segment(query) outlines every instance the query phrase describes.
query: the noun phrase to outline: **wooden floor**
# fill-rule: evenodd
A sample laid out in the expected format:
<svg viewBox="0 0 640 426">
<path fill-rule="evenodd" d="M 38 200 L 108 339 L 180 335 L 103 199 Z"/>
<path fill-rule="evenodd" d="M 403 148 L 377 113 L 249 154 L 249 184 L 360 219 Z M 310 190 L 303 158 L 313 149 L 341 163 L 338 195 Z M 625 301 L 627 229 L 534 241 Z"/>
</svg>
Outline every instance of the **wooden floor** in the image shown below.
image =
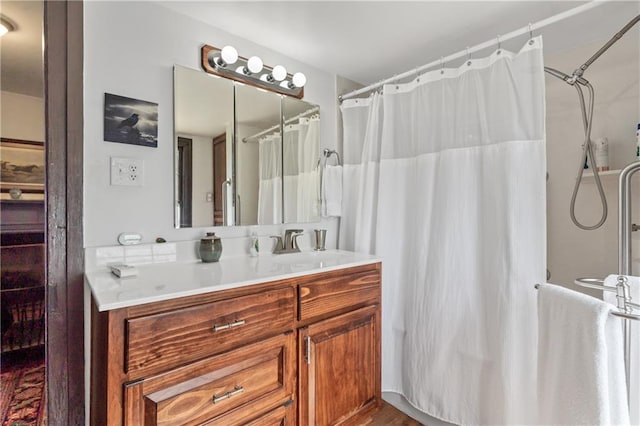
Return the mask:
<svg viewBox="0 0 640 426">
<path fill-rule="evenodd" d="M 382 407 L 359 416 L 355 423 L 359 425 L 378 426 L 420 426 L 421 424 L 415 420 L 401 412 L 391 405 L 385 402 L 384 401 Z"/>
</svg>

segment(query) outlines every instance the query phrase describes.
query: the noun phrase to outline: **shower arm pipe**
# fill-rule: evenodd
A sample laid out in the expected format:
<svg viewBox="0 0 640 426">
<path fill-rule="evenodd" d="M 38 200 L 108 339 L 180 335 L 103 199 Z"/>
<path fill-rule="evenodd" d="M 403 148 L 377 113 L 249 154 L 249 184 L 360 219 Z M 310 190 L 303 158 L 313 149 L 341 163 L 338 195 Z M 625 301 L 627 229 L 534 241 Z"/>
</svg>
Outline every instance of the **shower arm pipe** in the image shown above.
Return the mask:
<svg viewBox="0 0 640 426">
<path fill-rule="evenodd" d="M 628 23 L 617 33 L 603 46 L 582 65 L 575 71 L 574 70 L 574 75 L 581 77 L 586 69 L 617 41 L 628 31 L 636 24 L 640 21 L 640 15 L 637 15 Z"/>
<path fill-rule="evenodd" d="M 392 83 L 415 75 L 426 70 L 460 58 L 467 57 L 474 53 L 499 44 L 511 39 L 527 34 L 531 35 L 532 32 L 600 6 L 607 2 L 592 1 L 574 8 L 528 25 L 496 38 L 494 38 L 445 57 L 400 74 L 395 75 L 391 77 L 357 90 L 338 96 L 338 101 L 342 101 L 356 96 L 360 94 L 370 92 L 386 84 Z"/>
</svg>

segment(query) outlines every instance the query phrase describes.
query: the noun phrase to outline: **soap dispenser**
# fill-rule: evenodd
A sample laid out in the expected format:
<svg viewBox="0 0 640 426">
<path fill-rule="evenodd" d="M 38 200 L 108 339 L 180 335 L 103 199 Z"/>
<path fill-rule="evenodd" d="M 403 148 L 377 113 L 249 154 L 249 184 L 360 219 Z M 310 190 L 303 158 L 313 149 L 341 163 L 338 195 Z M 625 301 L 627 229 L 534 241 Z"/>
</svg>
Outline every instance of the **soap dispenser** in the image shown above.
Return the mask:
<svg viewBox="0 0 640 426">
<path fill-rule="evenodd" d="M 212 262 L 216 262 L 220 259 L 222 252 L 222 243 L 220 238 L 216 236 L 214 232 L 207 232 L 206 237 L 201 239 L 199 251 L 202 262 L 208 263 Z"/>
</svg>

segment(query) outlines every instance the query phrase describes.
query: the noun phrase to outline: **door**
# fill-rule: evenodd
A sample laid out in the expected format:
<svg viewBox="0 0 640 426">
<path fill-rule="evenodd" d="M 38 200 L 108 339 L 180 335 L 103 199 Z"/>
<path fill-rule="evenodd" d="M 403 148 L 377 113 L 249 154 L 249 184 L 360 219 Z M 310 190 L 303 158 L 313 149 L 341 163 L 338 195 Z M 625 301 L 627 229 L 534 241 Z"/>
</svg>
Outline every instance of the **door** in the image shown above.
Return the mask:
<svg viewBox="0 0 640 426">
<path fill-rule="evenodd" d="M 214 226 L 220 226 L 224 225 L 223 212 L 223 186 L 225 183 L 227 174 L 226 169 L 226 133 L 223 134 L 213 139 L 213 174 L 214 180 L 213 184 L 214 200 Z"/>
<path fill-rule="evenodd" d="M 192 227 L 192 175 L 193 171 L 192 160 L 192 139 L 182 137 L 178 137 L 177 151 L 178 157 L 178 172 L 177 198 L 179 201 L 179 223 L 180 227 Z"/>
<path fill-rule="evenodd" d="M 379 306 L 367 307 L 322 321 L 299 331 L 299 419 L 301 425 L 315 425 L 319 426 L 339 424 L 347 420 L 355 414 L 379 404 L 380 400 L 380 359 L 378 327 Z"/>
</svg>

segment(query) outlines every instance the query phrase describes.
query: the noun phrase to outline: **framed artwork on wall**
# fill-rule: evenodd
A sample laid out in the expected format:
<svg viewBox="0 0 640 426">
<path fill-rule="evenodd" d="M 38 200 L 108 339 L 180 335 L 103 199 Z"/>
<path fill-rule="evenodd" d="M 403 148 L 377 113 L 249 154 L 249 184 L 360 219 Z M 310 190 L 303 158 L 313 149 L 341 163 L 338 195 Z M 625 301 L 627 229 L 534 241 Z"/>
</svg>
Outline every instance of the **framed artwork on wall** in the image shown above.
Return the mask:
<svg viewBox="0 0 640 426">
<path fill-rule="evenodd" d="M 158 104 L 112 94 L 105 93 L 104 108 L 104 140 L 110 142 L 122 143 L 152 147 L 157 147 L 158 123 Z"/>
<path fill-rule="evenodd" d="M 3 199 L 24 200 L 42 200 L 44 196 L 45 166 L 44 143 L 35 141 L 1 138 L 0 143 L 0 191 Z"/>
</svg>

